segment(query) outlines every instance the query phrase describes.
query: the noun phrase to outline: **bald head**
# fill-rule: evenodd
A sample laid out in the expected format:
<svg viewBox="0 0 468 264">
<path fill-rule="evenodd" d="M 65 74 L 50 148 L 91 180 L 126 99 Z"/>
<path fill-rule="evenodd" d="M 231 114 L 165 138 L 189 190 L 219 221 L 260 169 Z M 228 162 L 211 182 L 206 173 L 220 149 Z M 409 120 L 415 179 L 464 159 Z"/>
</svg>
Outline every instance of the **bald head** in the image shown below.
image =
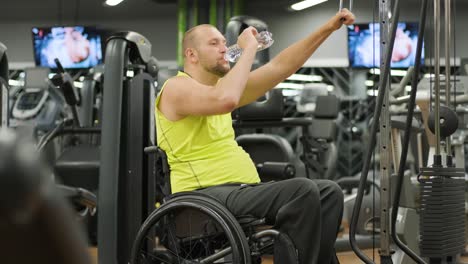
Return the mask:
<svg viewBox="0 0 468 264">
<path fill-rule="evenodd" d="M 201 31 L 208 29 L 213 29 L 218 30 L 213 26 L 209 24 L 202 24 L 194 27 L 185 32 L 182 43 L 183 52 L 185 57 L 185 50 L 188 48 L 196 48 L 199 44 L 200 39 L 199 36 Z"/>
<path fill-rule="evenodd" d="M 184 60 L 184 71 L 189 72 L 194 76 L 198 74 L 207 74 L 212 76 L 223 77 L 230 69 L 230 64 L 224 59 L 224 55 L 227 49 L 225 38 L 217 28 L 208 24 L 202 24 L 192 28 L 185 33 L 182 43 Z"/>
</svg>

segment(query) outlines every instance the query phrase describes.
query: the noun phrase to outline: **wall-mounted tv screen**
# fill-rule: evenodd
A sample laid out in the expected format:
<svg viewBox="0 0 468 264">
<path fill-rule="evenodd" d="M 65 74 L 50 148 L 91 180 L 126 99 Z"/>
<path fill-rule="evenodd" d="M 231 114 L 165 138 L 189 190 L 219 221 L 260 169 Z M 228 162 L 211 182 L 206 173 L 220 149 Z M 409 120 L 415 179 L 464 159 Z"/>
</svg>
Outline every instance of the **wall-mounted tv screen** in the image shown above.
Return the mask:
<svg viewBox="0 0 468 264">
<path fill-rule="evenodd" d="M 72 26 L 68 27 L 36 27 L 32 29 L 33 44 L 34 54 L 36 66 L 55 68 L 57 67 L 54 61 L 55 57 L 59 59 L 64 68 L 72 69 L 73 68 L 90 68 L 102 63 L 102 57 L 101 34 L 96 28 L 83 26 Z"/>
<path fill-rule="evenodd" d="M 357 24 L 348 26 L 348 50 L 349 66 L 354 67 L 371 68 L 380 67 L 380 23 L 367 23 L 365 24 Z M 398 23 L 397 31 L 395 37 L 394 49 L 392 54 L 391 65 L 392 68 L 406 68 L 415 64 L 415 57 L 417 44 L 418 30 L 418 23 Z M 424 53 L 423 50 L 421 63 L 423 63 Z"/>
</svg>

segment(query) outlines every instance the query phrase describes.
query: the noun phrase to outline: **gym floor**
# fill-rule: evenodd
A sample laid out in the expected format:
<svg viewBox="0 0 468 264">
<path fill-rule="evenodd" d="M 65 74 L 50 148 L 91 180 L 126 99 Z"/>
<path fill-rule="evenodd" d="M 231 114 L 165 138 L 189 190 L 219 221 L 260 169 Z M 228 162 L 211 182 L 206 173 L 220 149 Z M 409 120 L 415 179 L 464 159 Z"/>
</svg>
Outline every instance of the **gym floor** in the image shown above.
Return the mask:
<svg viewBox="0 0 468 264">
<path fill-rule="evenodd" d="M 338 257 L 341 264 L 353 264 L 360 263 L 359 258 L 355 256 L 356 255 L 352 252 L 340 252 L 339 254 L 338 252 Z M 96 248 L 90 248 L 90 253 L 92 257 L 94 262 L 93 263 L 97 264 L 97 252 Z M 263 259 L 262 264 L 273 264 L 273 258 L 271 257 L 267 257 Z M 376 264 L 377 264 L 381 263 L 377 260 L 378 258 L 378 254 L 377 249 L 375 252 Z M 367 249 L 366 254 L 372 258 L 372 250 L 368 250 Z"/>
<path fill-rule="evenodd" d="M 353 264 L 362 263 L 358 257 L 351 251 L 347 252 L 340 252 L 337 254 L 339 260 L 341 264 Z M 379 256 L 378 254 L 378 250 L 377 248 L 374 252 L 371 250 L 364 250 L 364 251 L 368 257 L 369 256 L 372 260 L 373 258 L 376 264 L 380 264 Z M 93 263 L 97 264 L 97 252 L 96 248 L 90 248 L 90 253 L 94 261 Z M 262 264 L 273 264 L 273 258 L 271 257 L 267 257 L 263 259 Z M 461 258 L 459 264 L 467 264 L 468 262 L 468 256 L 467 258 L 466 256 Z"/>
<path fill-rule="evenodd" d="M 337 254 L 340 264 L 354 264 L 363 263 L 356 255 L 353 251 L 348 251 L 344 252 L 338 252 Z M 381 264 L 380 263 L 379 249 L 372 250 L 373 249 L 363 250 L 364 253 L 377 264 Z M 89 251 L 91 255 L 93 260 L 93 264 L 98 264 L 97 259 L 97 248 L 90 248 Z M 262 264 L 274 264 L 273 258 L 272 256 L 268 256 L 263 259 Z M 462 256 L 459 260 L 457 264 L 468 264 L 468 253 L 466 256 Z M 342 222 L 345 227 L 344 232 L 340 232 L 338 235 L 340 237 L 344 234 L 350 233 L 347 227 L 347 222 Z M 468 244 L 467 246 L 464 252 L 468 252 Z"/>
</svg>

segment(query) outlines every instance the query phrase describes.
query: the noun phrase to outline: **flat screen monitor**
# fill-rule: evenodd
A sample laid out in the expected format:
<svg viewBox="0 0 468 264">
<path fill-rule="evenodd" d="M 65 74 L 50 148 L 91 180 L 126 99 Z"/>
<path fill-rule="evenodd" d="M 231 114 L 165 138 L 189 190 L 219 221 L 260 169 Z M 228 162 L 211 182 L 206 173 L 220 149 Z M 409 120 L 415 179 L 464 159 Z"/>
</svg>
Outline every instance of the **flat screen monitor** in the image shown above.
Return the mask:
<svg viewBox="0 0 468 264">
<path fill-rule="evenodd" d="M 36 66 L 52 68 L 56 68 L 55 58 L 59 59 L 64 68 L 70 69 L 85 68 L 90 68 L 102 63 L 102 55 L 101 34 L 96 28 L 83 26 L 72 26 L 68 27 L 33 27 L 32 32 L 34 54 Z"/>
<path fill-rule="evenodd" d="M 380 67 L 380 61 L 381 57 L 380 52 L 380 23 L 367 23 L 365 24 L 356 24 L 348 26 L 348 54 L 349 64 L 351 67 L 364 68 L 376 68 Z M 400 22 L 398 25 L 395 37 L 394 49 L 392 54 L 391 67 L 394 68 L 406 68 L 414 65 L 418 35 L 418 23 L 412 23 Z M 421 63 L 423 63 L 424 53 L 423 50 Z"/>
</svg>

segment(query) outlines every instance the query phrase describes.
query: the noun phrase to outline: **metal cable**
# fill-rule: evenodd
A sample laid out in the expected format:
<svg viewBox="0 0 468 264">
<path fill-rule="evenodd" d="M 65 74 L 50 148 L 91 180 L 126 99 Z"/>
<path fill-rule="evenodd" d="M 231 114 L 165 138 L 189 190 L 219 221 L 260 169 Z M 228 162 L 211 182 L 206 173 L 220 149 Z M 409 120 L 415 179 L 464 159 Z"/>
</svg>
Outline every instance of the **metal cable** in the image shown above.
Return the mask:
<svg viewBox="0 0 468 264">
<path fill-rule="evenodd" d="M 410 97 L 408 105 L 408 114 L 406 120 L 404 135 L 400 160 L 398 171 L 397 180 L 394 196 L 391 218 L 391 234 L 394 241 L 398 247 L 416 262 L 420 264 L 425 264 L 426 262 L 400 240 L 396 231 L 396 224 L 403 180 L 406 164 L 410 138 L 411 134 L 412 119 L 413 119 L 417 91 L 417 87 L 421 63 L 422 50 L 425 28 L 427 8 L 427 0 L 423 0 L 421 6 L 418 37 L 415 61 L 415 68 L 413 72 L 412 89 L 411 87 Z"/>
</svg>

